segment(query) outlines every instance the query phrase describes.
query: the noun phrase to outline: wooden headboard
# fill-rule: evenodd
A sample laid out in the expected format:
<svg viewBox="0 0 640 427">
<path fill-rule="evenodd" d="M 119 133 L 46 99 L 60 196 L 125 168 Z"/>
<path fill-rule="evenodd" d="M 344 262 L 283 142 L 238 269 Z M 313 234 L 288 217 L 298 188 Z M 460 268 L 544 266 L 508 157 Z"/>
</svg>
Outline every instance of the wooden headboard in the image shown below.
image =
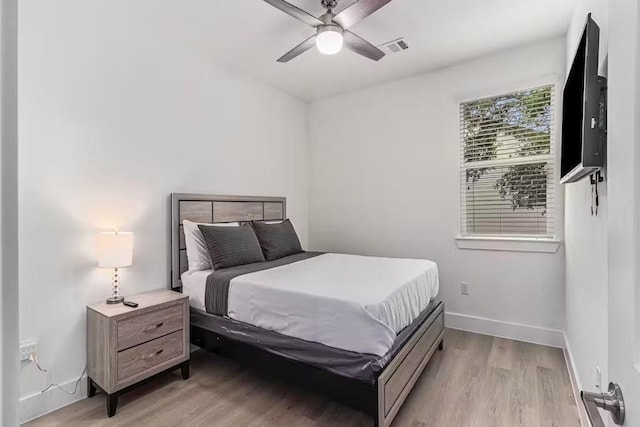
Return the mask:
<svg viewBox="0 0 640 427">
<path fill-rule="evenodd" d="M 274 220 L 286 218 L 286 197 L 263 197 L 193 194 L 172 193 L 171 198 L 171 261 L 170 288 L 182 287 L 181 274 L 188 270 L 188 265 L 182 220 L 206 223 L 245 222 L 256 220 Z"/>
</svg>

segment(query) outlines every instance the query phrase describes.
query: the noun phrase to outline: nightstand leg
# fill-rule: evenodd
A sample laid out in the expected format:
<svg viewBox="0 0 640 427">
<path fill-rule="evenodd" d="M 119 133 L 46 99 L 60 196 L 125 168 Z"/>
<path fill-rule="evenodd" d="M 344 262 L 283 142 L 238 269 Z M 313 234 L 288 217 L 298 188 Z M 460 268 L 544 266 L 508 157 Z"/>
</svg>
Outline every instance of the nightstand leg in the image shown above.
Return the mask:
<svg viewBox="0 0 640 427">
<path fill-rule="evenodd" d="M 438 350 L 443 351 L 444 349 L 444 339 L 439 343 Z"/>
<path fill-rule="evenodd" d="M 107 395 L 107 413 L 108 417 L 112 417 L 115 415 L 117 407 L 118 401 L 118 396 L 115 394 L 111 394 Z"/>
<path fill-rule="evenodd" d="M 183 380 L 185 380 L 189 379 L 190 374 L 189 371 L 189 359 L 181 364 L 181 373 Z"/>
<path fill-rule="evenodd" d="M 92 378 L 87 377 L 87 388 L 88 398 L 94 397 L 97 391 L 97 390 L 95 385 L 91 379 Z"/>
</svg>

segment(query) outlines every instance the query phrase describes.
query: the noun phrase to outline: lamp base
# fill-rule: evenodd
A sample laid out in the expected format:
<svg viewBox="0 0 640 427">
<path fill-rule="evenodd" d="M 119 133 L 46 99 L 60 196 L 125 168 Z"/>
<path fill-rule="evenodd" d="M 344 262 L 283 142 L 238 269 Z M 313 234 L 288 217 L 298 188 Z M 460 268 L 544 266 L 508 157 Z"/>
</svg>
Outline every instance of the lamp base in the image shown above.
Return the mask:
<svg viewBox="0 0 640 427">
<path fill-rule="evenodd" d="M 115 296 L 107 299 L 106 302 L 108 304 L 116 304 L 121 303 L 124 301 L 124 297 L 122 296 Z"/>
</svg>

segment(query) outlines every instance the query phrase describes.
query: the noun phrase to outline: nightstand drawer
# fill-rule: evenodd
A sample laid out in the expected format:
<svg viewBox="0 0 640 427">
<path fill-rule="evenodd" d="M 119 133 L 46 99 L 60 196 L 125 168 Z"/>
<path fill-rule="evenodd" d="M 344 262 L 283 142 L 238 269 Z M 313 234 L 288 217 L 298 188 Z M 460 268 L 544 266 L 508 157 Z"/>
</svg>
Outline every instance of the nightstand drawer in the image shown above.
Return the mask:
<svg viewBox="0 0 640 427">
<path fill-rule="evenodd" d="M 123 351 L 118 353 L 117 360 L 117 380 L 119 382 L 140 374 L 166 362 L 184 355 L 184 338 L 182 330 L 171 334 Z"/>
<path fill-rule="evenodd" d="M 118 351 L 120 351 L 134 346 L 182 329 L 184 324 L 183 316 L 184 308 L 183 304 L 177 304 L 166 308 L 143 314 L 124 320 L 118 322 L 118 336 L 117 341 Z"/>
</svg>

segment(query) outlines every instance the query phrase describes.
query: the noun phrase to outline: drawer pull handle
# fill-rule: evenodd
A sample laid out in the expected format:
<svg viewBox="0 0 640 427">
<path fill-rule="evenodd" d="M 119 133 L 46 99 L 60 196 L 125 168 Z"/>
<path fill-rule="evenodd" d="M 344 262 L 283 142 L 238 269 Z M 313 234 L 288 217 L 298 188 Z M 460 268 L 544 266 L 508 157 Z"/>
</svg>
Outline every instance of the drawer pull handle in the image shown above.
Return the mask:
<svg viewBox="0 0 640 427">
<path fill-rule="evenodd" d="M 142 357 L 143 360 L 147 360 L 148 359 L 153 358 L 159 355 L 163 352 L 163 349 L 161 349 L 155 352 L 156 353 L 151 353 L 147 355 Z"/>
<path fill-rule="evenodd" d="M 157 324 L 146 328 L 142 331 L 146 332 L 150 332 L 155 330 L 161 327 L 162 327 L 164 322 L 161 322 Z"/>
</svg>

